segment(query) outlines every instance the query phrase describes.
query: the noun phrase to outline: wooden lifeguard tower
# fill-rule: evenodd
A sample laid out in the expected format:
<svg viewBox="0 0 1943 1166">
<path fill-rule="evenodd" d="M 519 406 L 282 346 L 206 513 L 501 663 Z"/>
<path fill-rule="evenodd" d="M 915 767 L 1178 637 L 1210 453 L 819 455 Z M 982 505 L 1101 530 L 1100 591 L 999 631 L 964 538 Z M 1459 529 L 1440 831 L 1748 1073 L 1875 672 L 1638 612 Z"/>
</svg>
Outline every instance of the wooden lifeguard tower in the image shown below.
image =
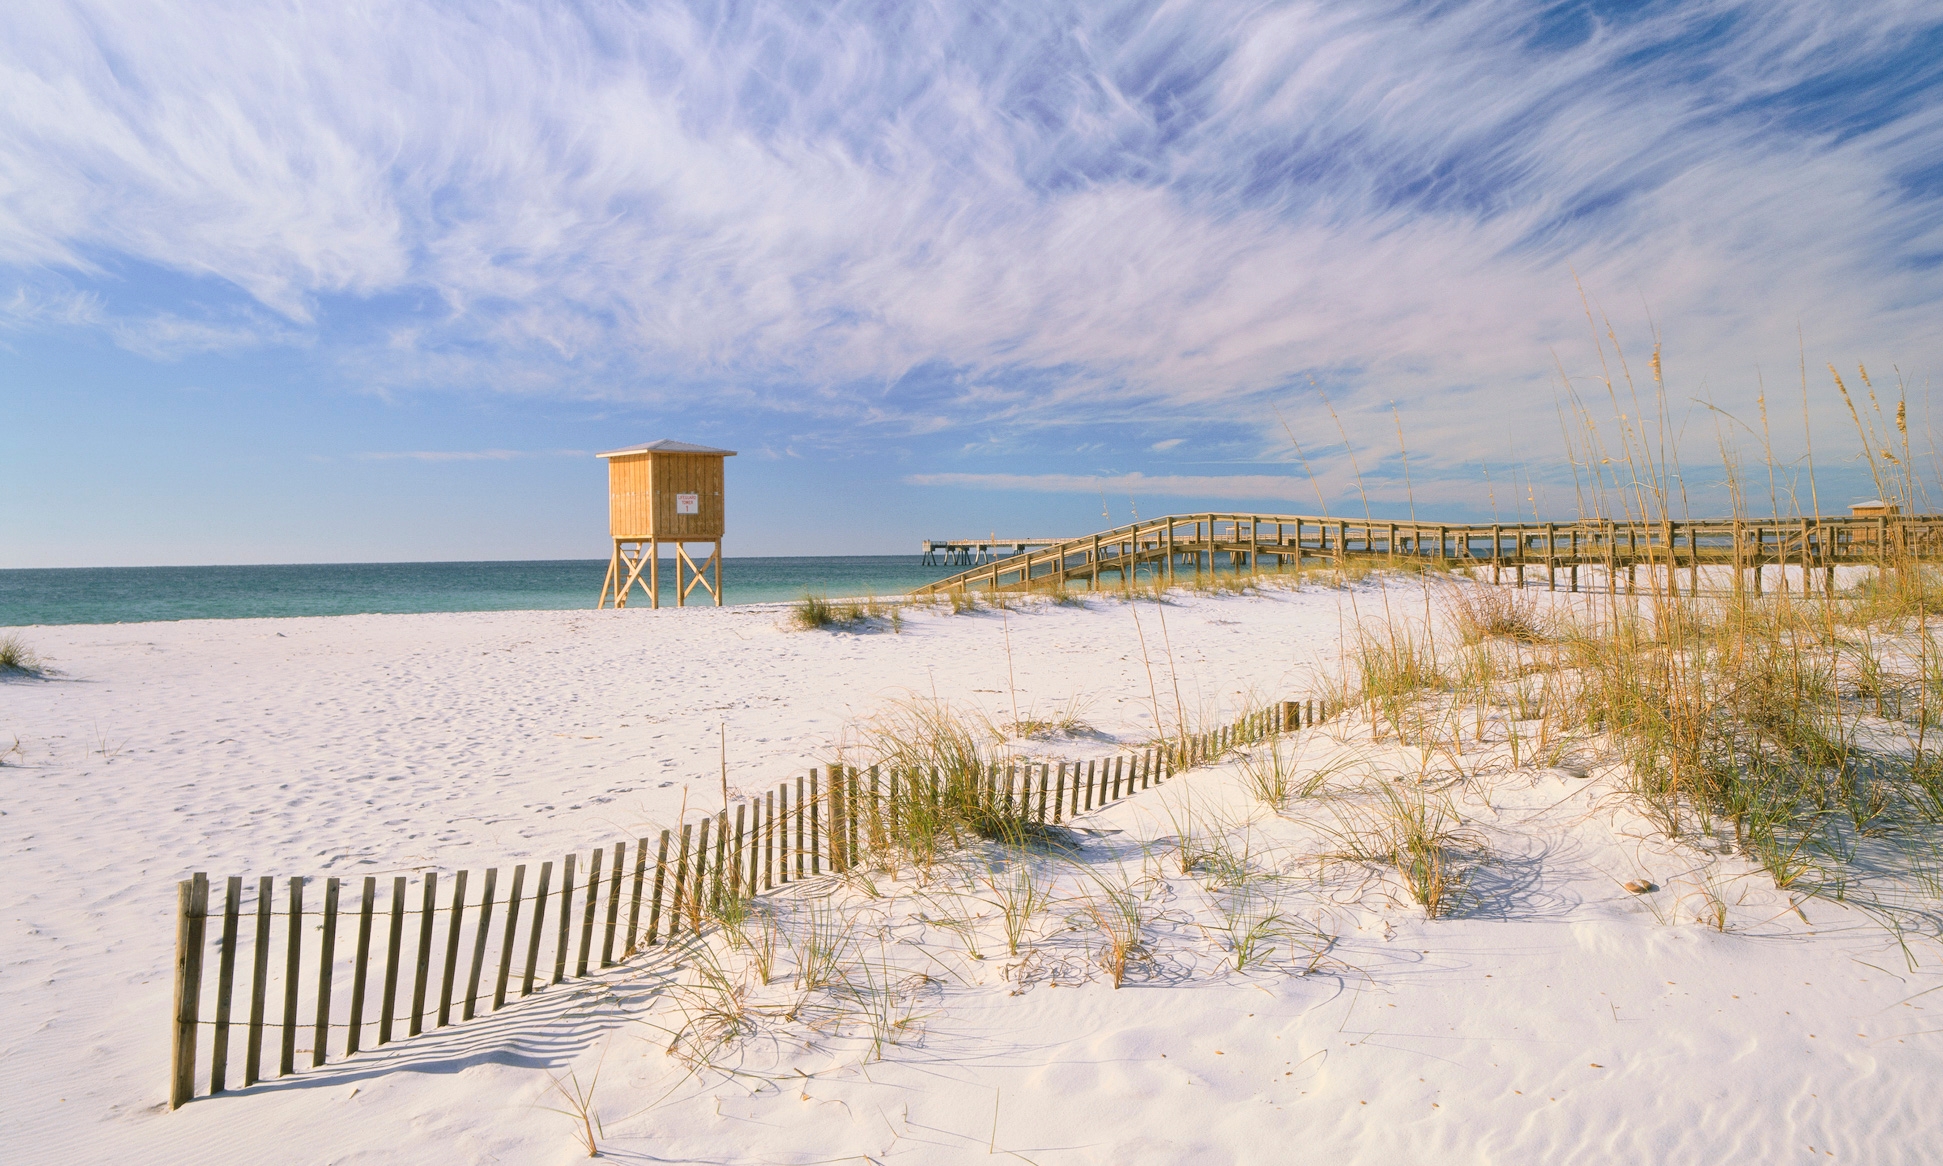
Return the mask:
<svg viewBox="0 0 1943 1166">
<path fill-rule="evenodd" d="M 659 607 L 658 559 L 662 542 L 674 545 L 676 606 L 698 586 L 711 593 L 717 606 L 723 604 L 721 542 L 724 529 L 724 460 L 736 452 L 665 439 L 595 455 L 608 462 L 610 487 L 610 535 L 614 546 L 597 610 L 612 601 L 614 608 L 623 608 L 637 583 L 647 594 L 653 607 Z M 704 565 L 698 566 L 684 548 L 688 543 L 712 543 L 712 552 Z"/>
</svg>

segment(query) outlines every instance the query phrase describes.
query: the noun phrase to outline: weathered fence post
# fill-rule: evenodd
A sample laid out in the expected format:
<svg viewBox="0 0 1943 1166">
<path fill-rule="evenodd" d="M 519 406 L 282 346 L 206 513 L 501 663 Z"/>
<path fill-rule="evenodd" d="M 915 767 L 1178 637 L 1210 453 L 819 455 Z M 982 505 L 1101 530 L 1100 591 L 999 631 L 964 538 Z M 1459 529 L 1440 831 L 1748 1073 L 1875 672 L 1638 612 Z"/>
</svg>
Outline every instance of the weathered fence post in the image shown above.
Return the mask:
<svg viewBox="0 0 1943 1166">
<path fill-rule="evenodd" d="M 207 875 L 199 872 L 178 885 L 177 953 L 175 962 L 174 1023 L 172 1050 L 170 1108 L 178 1108 L 192 1098 L 193 1094 L 205 922 L 207 911 Z"/>
<path fill-rule="evenodd" d="M 648 930 L 645 942 L 648 947 L 657 944 L 667 866 L 668 853 L 671 831 L 664 829 L 660 835 L 650 909 Z"/>
<path fill-rule="evenodd" d="M 244 1086 L 254 1084 L 260 1077 L 262 1039 L 266 1006 L 274 884 L 270 875 L 259 878 L 257 901 L 257 915 L 252 957 L 253 965 L 252 992 L 245 1064 Z"/>
<path fill-rule="evenodd" d="M 211 1095 L 225 1090 L 239 912 L 242 883 L 240 875 L 227 877 L 218 971 L 215 1025 L 212 1046 L 211 1071 Z"/>
<path fill-rule="evenodd" d="M 359 928 L 354 969 L 351 1010 L 346 1051 L 347 1056 L 357 1053 L 361 1046 L 361 1029 L 368 982 L 368 961 L 376 888 L 376 877 L 367 875 L 363 880 L 360 904 Z"/>
<path fill-rule="evenodd" d="M 476 932 L 473 956 L 471 961 L 464 1004 L 461 1019 L 470 1020 L 475 1016 L 478 993 L 488 947 L 497 871 L 496 867 L 486 869 Z"/>
<path fill-rule="evenodd" d="M 456 983 L 462 936 L 462 924 L 465 911 L 465 890 L 469 872 L 461 870 L 454 875 L 454 885 L 451 895 L 451 908 L 445 947 L 436 1027 L 447 1027 L 451 1021 L 451 1010 Z"/>
<path fill-rule="evenodd" d="M 502 940 L 501 958 L 494 989 L 493 1010 L 497 1010 L 504 1006 L 511 971 L 516 950 L 516 935 L 521 903 L 521 896 L 526 868 L 524 864 L 517 864 L 515 868 L 508 899 L 508 905 Z"/>
<path fill-rule="evenodd" d="M 289 880 L 289 928 L 287 940 L 284 1005 L 280 1052 L 279 1075 L 289 1075 L 295 1071 L 294 1058 L 298 1011 L 302 925 L 303 877 L 294 877 Z"/>
<path fill-rule="evenodd" d="M 321 948 L 313 1038 L 312 1067 L 318 1067 L 326 1063 L 336 924 L 341 882 L 338 878 L 328 878 L 322 916 Z"/>
</svg>

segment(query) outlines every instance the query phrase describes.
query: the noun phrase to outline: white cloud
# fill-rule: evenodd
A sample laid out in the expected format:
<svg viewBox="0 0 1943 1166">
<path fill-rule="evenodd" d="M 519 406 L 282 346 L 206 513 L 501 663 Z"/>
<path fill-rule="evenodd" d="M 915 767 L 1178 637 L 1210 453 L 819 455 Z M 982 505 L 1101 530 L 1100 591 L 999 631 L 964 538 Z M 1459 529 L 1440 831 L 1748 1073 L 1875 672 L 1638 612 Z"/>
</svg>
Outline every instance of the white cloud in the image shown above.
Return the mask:
<svg viewBox="0 0 1943 1166">
<path fill-rule="evenodd" d="M 1316 486 L 1306 478 L 1269 475 L 1148 475 L 1139 472 L 1110 475 L 971 473 L 946 473 L 907 475 L 903 480 L 907 485 L 1048 493 L 1103 494 L 1116 501 L 1127 496 L 1244 499 L 1316 500 Z"/>
<path fill-rule="evenodd" d="M 374 451 L 354 453 L 349 456 L 355 460 L 374 461 L 397 460 L 412 460 L 426 462 L 484 461 L 503 461 L 542 457 L 593 457 L 592 451 L 573 450 L 527 451 L 498 449 L 467 451 Z"/>
<path fill-rule="evenodd" d="M 1348 432 L 1375 440 L 1398 400 L 1429 481 L 1507 443 L 1550 446 L 1554 350 L 1575 378 L 1597 373 L 1574 277 L 1613 310 L 1636 349 L 1649 314 L 1669 344 L 1675 401 L 1704 392 L 1745 413 L 1755 361 L 1789 362 L 1800 327 L 1811 354 L 1932 369 L 1943 350 L 1943 199 L 1908 180 L 1943 155 L 1943 112 L 1933 80 L 1910 96 L 1792 96 L 1851 62 L 1888 59 L 1938 19 L 1929 5 L 1703 0 L 1576 31 L 1544 50 L 1528 43 L 1550 6 L 1530 0 L 1257 4 L 947 5 L 825 10 L 788 5 L 472 6 L 407 3 L 286 11 L 252 3 L 11 5 L 0 21 L 0 265 L 65 272 L 104 299 L 93 317 L 133 350 L 156 356 L 306 335 L 375 386 L 485 384 L 500 390 L 656 399 L 701 385 L 744 406 L 923 432 L 972 423 L 1029 426 L 1081 416 L 1228 418 L 1281 440 L 1266 402 L 1290 399 L 1304 444 L 1334 445 L 1336 430 L 1302 387 L 1311 376 L 1330 388 Z M 121 260 L 229 283 L 281 318 L 191 321 L 127 302 Z M 334 322 L 342 304 L 412 292 L 433 303 L 371 338 Z M 885 386 L 933 365 L 963 374 L 922 400 Z"/>
<path fill-rule="evenodd" d="M 50 327 L 85 327 L 102 323 L 104 315 L 99 295 L 67 289 L 52 290 L 40 287 L 21 285 L 0 306 L 0 325 L 15 330 Z"/>
</svg>

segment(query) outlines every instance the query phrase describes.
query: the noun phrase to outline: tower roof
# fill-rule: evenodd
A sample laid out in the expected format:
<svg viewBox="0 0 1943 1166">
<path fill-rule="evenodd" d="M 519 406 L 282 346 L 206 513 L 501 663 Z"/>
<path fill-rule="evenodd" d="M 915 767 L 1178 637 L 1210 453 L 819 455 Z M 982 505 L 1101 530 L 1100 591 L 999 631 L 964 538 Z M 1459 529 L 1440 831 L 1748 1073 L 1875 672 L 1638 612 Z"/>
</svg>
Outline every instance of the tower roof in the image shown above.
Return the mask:
<svg viewBox="0 0 1943 1166">
<path fill-rule="evenodd" d="M 663 453 L 736 456 L 736 451 L 704 446 L 667 439 L 662 439 L 633 446 L 599 453 L 594 456 L 607 458 L 648 453 Z"/>
</svg>

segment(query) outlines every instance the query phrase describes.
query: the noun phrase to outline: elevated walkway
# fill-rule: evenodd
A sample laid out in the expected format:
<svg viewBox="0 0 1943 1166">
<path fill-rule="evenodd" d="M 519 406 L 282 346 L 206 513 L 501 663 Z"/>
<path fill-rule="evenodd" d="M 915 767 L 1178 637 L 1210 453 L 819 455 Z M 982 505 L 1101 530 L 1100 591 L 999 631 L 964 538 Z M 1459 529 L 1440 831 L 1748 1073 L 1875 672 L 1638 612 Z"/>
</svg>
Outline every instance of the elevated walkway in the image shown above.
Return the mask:
<svg viewBox="0 0 1943 1166">
<path fill-rule="evenodd" d="M 1943 516 L 1812 517 L 1774 520 L 1712 520 L 1651 522 L 1595 520 L 1555 523 L 1456 524 L 1355 520 L 1284 514 L 1205 513 L 1159 517 L 1087 536 L 1054 541 L 1017 540 L 1014 552 L 916 589 L 914 597 L 976 590 L 1013 591 L 1130 585 L 1140 578 L 1175 583 L 1182 574 L 1283 570 L 1308 565 L 1491 567 L 1495 582 L 1509 571 L 1522 583 L 1529 569 L 1543 569 L 1550 584 L 1578 590 L 1580 567 L 1600 567 L 1608 589 L 1641 566 L 1676 572 L 1686 567 L 1696 588 L 1699 567 L 1728 565 L 1752 572 L 1757 594 L 1762 585 L 1762 567 L 1779 565 L 1823 572 L 1830 581 L 1837 565 L 1874 565 L 1943 556 Z M 977 545 L 995 549 L 1003 541 L 987 539 Z"/>
</svg>

